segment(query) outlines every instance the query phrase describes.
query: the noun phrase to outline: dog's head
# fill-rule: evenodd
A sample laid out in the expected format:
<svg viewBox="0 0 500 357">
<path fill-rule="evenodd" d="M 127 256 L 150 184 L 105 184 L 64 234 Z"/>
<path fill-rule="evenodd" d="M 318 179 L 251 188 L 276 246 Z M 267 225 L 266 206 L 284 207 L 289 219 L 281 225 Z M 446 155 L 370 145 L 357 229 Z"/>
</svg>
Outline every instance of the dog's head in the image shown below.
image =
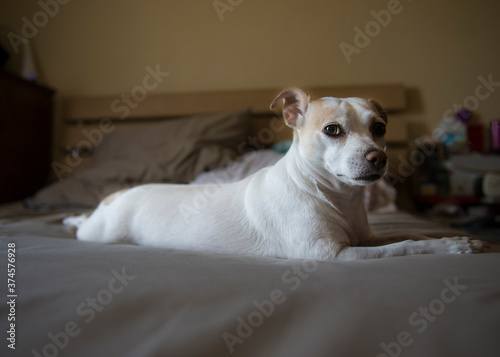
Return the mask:
<svg viewBox="0 0 500 357">
<path fill-rule="evenodd" d="M 286 124 L 294 129 L 294 145 L 298 145 L 299 154 L 317 171 L 334 177 L 341 181 L 351 185 L 366 185 L 374 182 L 384 176 L 387 172 L 387 157 L 384 151 L 385 147 L 385 141 L 384 136 L 386 131 L 387 117 L 381 107 L 376 101 L 357 98 L 341 98 L 326 97 L 311 102 L 308 95 L 298 88 L 289 88 L 280 93 L 270 106 L 273 110 L 279 102 L 283 100 L 283 116 Z"/>
</svg>

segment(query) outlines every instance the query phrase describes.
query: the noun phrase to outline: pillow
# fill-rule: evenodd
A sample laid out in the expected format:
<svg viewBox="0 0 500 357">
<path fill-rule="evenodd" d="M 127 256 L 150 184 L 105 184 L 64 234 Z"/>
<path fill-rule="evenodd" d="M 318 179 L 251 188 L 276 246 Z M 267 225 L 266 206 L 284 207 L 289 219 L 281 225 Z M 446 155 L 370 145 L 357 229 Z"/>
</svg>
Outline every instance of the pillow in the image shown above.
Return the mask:
<svg viewBox="0 0 500 357">
<path fill-rule="evenodd" d="M 56 183 L 39 191 L 30 202 L 31 207 L 42 206 L 95 205 L 110 192 L 110 188 L 125 187 L 154 182 L 187 183 L 203 172 L 227 165 L 232 160 L 238 156 L 238 146 L 248 138 L 249 130 L 250 109 L 245 109 L 233 112 L 194 116 L 187 118 L 171 119 L 141 128 L 120 129 L 106 136 L 100 145 L 96 147 L 89 167 L 76 172 L 74 176 L 60 183 Z"/>
<path fill-rule="evenodd" d="M 113 132 L 97 147 L 93 156 L 93 166 L 77 173 L 76 177 L 100 184 L 107 182 L 162 182 L 185 183 L 190 181 L 203 171 L 223 166 L 236 157 L 238 147 L 248 136 L 249 117 L 250 110 L 246 109 L 235 112 L 207 115 L 167 120 L 161 123 L 137 129 L 126 129 Z"/>
<path fill-rule="evenodd" d="M 234 161 L 225 167 L 203 173 L 190 182 L 190 184 L 210 184 L 215 183 L 219 184 L 236 182 L 245 178 L 265 167 L 272 166 L 281 159 L 285 155 L 283 155 L 272 150 L 260 150 L 258 151 L 251 151 L 244 154 Z"/>
</svg>

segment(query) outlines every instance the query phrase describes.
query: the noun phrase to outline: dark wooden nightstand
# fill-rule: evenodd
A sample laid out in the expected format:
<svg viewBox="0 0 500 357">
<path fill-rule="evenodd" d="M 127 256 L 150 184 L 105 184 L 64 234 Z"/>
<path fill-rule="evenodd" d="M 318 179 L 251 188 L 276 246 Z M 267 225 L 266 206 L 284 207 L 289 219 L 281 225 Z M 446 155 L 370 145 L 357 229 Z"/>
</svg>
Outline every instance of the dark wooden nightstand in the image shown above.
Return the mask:
<svg viewBox="0 0 500 357">
<path fill-rule="evenodd" d="M 54 90 L 5 72 L 0 72 L 0 203 L 4 203 L 23 199 L 33 194 L 47 183 L 50 169 L 53 101 Z"/>
</svg>

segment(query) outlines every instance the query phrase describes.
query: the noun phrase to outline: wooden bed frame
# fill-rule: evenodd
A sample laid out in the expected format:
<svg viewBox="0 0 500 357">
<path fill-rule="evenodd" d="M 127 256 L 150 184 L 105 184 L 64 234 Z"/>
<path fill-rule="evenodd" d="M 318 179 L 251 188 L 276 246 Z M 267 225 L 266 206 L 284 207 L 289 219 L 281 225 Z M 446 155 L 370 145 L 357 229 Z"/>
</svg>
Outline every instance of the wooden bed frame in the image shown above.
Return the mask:
<svg viewBox="0 0 500 357">
<path fill-rule="evenodd" d="M 252 118 L 250 126 L 250 136 L 263 140 L 266 147 L 283 140 L 291 140 L 293 131 L 280 123 L 280 130 L 274 130 L 278 114 L 269 109 L 270 104 L 282 89 L 255 90 L 223 91 L 192 93 L 147 94 L 137 92 L 134 100 L 132 92 L 127 98 L 122 95 L 102 97 L 66 98 L 62 104 L 62 125 L 60 129 L 60 141 L 56 144 L 57 148 L 56 161 L 65 162 L 70 155 L 72 160 L 81 161 L 77 167 L 83 167 L 89 162 L 94 146 L 98 146 L 101 139 L 111 132 L 122 128 L 139 127 L 163 120 L 193 115 L 230 111 L 250 107 L 252 112 Z M 314 99 L 327 96 L 372 98 L 378 101 L 388 114 L 389 122 L 386 138 L 390 157 L 394 157 L 403 153 L 407 145 L 407 131 L 404 115 L 407 105 L 406 91 L 402 84 L 383 84 L 379 85 L 333 87 L 303 88 Z M 271 129 L 272 135 L 267 135 Z"/>
</svg>

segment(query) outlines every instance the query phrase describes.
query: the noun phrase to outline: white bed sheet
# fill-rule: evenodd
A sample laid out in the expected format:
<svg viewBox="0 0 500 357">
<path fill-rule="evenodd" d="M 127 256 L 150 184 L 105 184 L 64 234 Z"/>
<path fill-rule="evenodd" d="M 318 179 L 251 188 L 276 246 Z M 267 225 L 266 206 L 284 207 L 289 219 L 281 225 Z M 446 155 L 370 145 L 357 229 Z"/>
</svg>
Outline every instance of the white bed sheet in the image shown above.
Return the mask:
<svg viewBox="0 0 500 357">
<path fill-rule="evenodd" d="M 1 355 L 7 356 L 242 356 L 392 356 L 498 356 L 500 349 L 500 253 L 468 255 L 424 255 L 351 262 L 323 262 L 250 257 L 113 244 L 109 245 L 76 241 L 60 221 L 70 213 L 63 211 L 35 212 L 12 206 L 0 215 L 0 263 L 6 268 L 8 243 L 16 244 L 16 333 L 15 350 L 7 348 L 6 333 L 10 306 L 5 303 L 0 305 L 0 325 L 4 334 Z M 440 235 L 449 229 L 420 221 L 403 212 L 388 214 L 371 214 L 369 218 L 376 232 L 416 231 Z M 0 288 L 2 296 L 7 296 L 6 276 Z"/>
</svg>

